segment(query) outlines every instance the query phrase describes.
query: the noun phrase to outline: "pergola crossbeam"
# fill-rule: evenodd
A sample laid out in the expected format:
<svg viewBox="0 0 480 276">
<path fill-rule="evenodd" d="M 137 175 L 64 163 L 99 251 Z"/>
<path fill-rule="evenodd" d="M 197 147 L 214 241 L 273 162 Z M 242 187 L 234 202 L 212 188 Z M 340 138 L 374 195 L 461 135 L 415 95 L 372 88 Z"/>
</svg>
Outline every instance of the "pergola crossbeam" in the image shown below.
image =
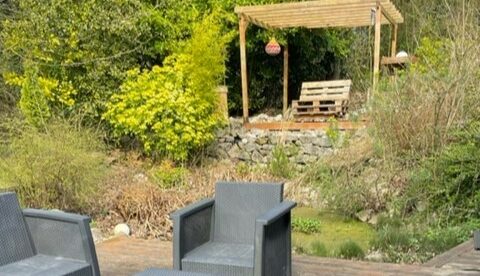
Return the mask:
<svg viewBox="0 0 480 276">
<path fill-rule="evenodd" d="M 390 12 L 387 12 L 387 8 L 383 5 L 381 3 L 379 4 L 381 8 L 382 14 L 390 23 L 390 24 L 394 25 L 397 24 L 397 20 L 394 19 L 390 14 Z"/>
<path fill-rule="evenodd" d="M 335 26 L 337 23 L 336 18 L 348 16 L 353 17 L 362 17 L 366 20 L 370 20 L 371 16 L 371 10 L 376 8 L 377 4 L 382 5 L 382 12 L 387 20 L 392 24 L 396 24 L 403 23 L 403 18 L 401 14 L 389 0 L 324 0 L 322 1 L 311 1 L 287 3 L 274 4 L 255 6 L 235 7 L 235 13 L 245 15 L 252 19 L 252 23 L 256 24 L 255 20 L 259 21 L 264 26 L 270 25 L 275 28 L 282 28 L 283 26 L 273 23 L 280 19 L 286 22 L 294 20 L 301 27 L 307 24 L 310 17 L 322 18 L 328 16 L 328 22 L 321 21 L 316 28 L 322 28 L 326 26 Z M 363 21 L 360 26 L 366 26 Z"/>
<path fill-rule="evenodd" d="M 245 15 L 245 17 L 247 21 L 252 23 L 260 27 L 267 29 L 274 29 L 275 27 L 262 21 L 261 19 L 250 17 L 252 16 Z"/>
<path fill-rule="evenodd" d="M 286 15 L 289 17 L 293 17 L 308 14 L 316 15 L 329 14 L 334 14 L 338 15 L 343 14 L 357 14 L 359 13 L 368 15 L 369 9 L 377 5 L 373 2 L 368 1 L 353 5 L 343 4 L 333 5 L 328 7 L 318 6 L 311 6 L 313 7 L 294 9 L 296 10 L 287 9 L 273 10 L 267 13 L 263 11 L 242 12 L 238 12 L 239 14 L 242 13 L 250 15 L 256 17 L 265 17 L 274 18 L 280 15 Z M 384 7 L 384 12 L 388 17 L 393 19 L 396 21 L 401 21 L 401 17 L 398 16 L 396 9 L 390 6 L 391 7 Z M 344 11 L 348 8 L 348 13 Z M 397 14 L 397 16 L 393 16 L 393 14 Z M 343 11 L 341 13 L 338 11 Z"/>
<path fill-rule="evenodd" d="M 331 17 L 319 18 L 312 17 L 304 18 L 301 20 L 286 20 L 278 19 L 269 21 L 272 28 L 282 28 L 295 27 L 318 28 L 319 26 L 323 27 L 361 27 L 373 25 L 372 24 L 371 18 L 346 16 L 344 17 L 335 17 L 336 21 L 335 25 L 331 25 Z M 381 24 L 389 24 L 389 21 L 386 19 L 382 19 Z"/>
</svg>

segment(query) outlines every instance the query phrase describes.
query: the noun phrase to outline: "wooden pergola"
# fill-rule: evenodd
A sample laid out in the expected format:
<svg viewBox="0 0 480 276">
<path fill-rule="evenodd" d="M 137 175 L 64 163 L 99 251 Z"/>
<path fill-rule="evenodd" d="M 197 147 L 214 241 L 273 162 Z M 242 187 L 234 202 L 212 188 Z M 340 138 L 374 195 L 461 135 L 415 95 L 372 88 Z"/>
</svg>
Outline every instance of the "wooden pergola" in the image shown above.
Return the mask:
<svg viewBox="0 0 480 276">
<path fill-rule="evenodd" d="M 375 30 L 373 78 L 373 91 L 375 89 L 380 69 L 380 59 L 381 25 L 388 24 L 392 26 L 391 47 L 390 51 L 393 58 L 396 52 L 398 24 L 403 23 L 402 15 L 390 0 L 320 0 L 318 1 L 310 1 L 251 6 L 242 6 L 234 8 L 240 19 L 239 29 L 240 37 L 241 71 L 242 85 L 243 118 L 244 122 L 248 124 L 249 110 L 247 66 L 246 31 L 249 23 L 268 29 L 282 29 L 296 27 L 314 29 L 335 27 L 348 28 L 375 26 Z M 288 45 L 284 45 L 283 104 L 283 113 L 287 112 L 288 104 Z"/>
</svg>

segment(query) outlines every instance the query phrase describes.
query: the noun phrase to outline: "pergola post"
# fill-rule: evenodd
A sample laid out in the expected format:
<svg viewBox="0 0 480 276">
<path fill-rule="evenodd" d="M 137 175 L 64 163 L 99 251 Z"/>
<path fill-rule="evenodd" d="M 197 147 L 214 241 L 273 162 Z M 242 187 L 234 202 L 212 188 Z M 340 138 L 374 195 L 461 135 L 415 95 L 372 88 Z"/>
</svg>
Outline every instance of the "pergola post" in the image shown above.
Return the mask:
<svg viewBox="0 0 480 276">
<path fill-rule="evenodd" d="M 372 94 L 376 93 L 377 85 L 379 80 L 380 68 L 380 58 L 381 36 L 381 27 L 382 13 L 381 6 L 380 2 L 377 2 L 375 13 L 375 31 L 374 50 L 374 54 L 373 75 L 373 87 Z"/>
<path fill-rule="evenodd" d="M 249 106 L 248 89 L 247 67 L 246 44 L 246 30 L 248 26 L 248 21 L 245 16 L 241 15 L 239 24 L 240 46 L 241 77 L 242 83 L 242 96 L 243 118 L 243 122 L 248 124 L 249 118 L 249 109 L 248 111 Z"/>
<path fill-rule="evenodd" d="M 286 44 L 283 50 L 284 54 L 283 83 L 283 115 L 285 119 L 288 107 L 288 88 L 289 68 L 289 57 L 288 44 Z"/>
<path fill-rule="evenodd" d="M 396 56 L 397 48 L 398 30 L 398 24 L 393 24 L 392 27 L 391 47 L 391 57 L 395 57 Z"/>
</svg>

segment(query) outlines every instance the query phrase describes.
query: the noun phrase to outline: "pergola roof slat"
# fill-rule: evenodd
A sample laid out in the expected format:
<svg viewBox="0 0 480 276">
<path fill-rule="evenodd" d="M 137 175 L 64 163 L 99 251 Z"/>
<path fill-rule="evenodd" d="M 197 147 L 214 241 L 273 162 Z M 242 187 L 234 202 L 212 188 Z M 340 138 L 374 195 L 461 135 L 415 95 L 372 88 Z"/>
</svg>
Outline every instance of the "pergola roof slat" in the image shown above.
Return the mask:
<svg viewBox="0 0 480 276">
<path fill-rule="evenodd" d="M 315 19 L 313 18 L 308 20 L 296 21 L 296 20 L 276 22 L 272 21 L 271 20 L 269 24 L 270 28 L 284 28 L 295 27 L 316 28 L 323 27 L 321 28 L 328 27 L 358 27 L 371 26 L 372 24 L 370 19 L 350 17 L 339 18 L 337 17 L 334 26 L 329 19 Z M 382 24 L 389 24 L 389 21 L 386 19 L 382 19 Z"/>
<path fill-rule="evenodd" d="M 240 15 L 246 16 L 252 23 L 268 28 L 277 28 L 300 27 L 314 28 L 335 27 L 361 27 L 371 25 L 371 13 L 379 4 L 382 8 L 382 12 L 385 16 L 381 23 L 384 24 L 398 24 L 403 22 L 403 18 L 401 14 L 389 0 L 318 0 L 316 1 L 311 1 L 284 3 L 255 6 L 250 6 L 236 7 L 235 12 Z M 350 19 L 347 23 L 343 18 L 349 18 Z"/>
</svg>

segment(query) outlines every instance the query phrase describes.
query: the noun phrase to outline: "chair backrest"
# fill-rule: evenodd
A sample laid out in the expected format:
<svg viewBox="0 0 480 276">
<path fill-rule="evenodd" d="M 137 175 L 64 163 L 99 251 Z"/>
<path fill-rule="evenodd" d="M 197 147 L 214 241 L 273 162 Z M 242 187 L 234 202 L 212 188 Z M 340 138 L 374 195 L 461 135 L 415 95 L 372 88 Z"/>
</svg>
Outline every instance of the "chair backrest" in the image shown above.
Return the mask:
<svg viewBox="0 0 480 276">
<path fill-rule="evenodd" d="M 337 80 L 335 81 L 328 81 L 310 82 L 306 82 L 302 83 L 302 88 L 300 98 L 301 101 L 313 101 L 317 100 L 324 101 L 349 100 L 350 88 L 352 84 L 351 80 Z"/>
<path fill-rule="evenodd" d="M 2 193 L 0 196 L 0 266 L 21 260 L 26 258 L 31 257 L 35 254 L 31 239 L 30 238 L 17 197 L 14 193 Z"/>
<path fill-rule="evenodd" d="M 215 194 L 214 221 L 214 228 L 213 239 L 220 242 L 241 243 L 252 244 L 254 240 L 255 221 L 257 217 L 274 207 L 283 201 L 283 183 L 260 183 L 220 182 L 216 184 Z"/>
</svg>

